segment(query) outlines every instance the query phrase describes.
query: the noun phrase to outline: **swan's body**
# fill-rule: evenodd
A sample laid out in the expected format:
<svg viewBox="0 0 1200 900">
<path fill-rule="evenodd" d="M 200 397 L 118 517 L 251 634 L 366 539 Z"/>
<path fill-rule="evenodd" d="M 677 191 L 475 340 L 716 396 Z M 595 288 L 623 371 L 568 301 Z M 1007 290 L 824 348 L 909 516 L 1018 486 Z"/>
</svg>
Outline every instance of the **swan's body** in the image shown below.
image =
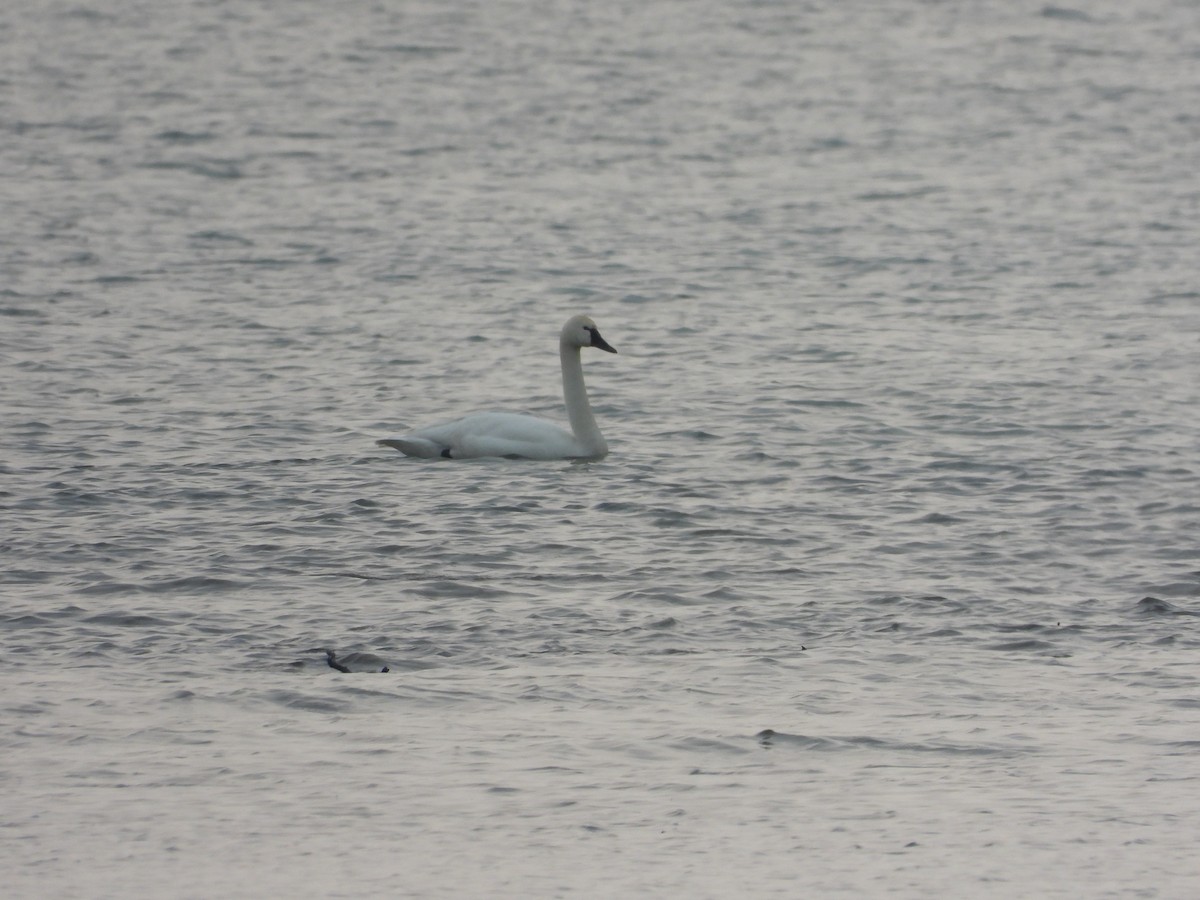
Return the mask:
<svg viewBox="0 0 1200 900">
<path fill-rule="evenodd" d="M 400 437 L 380 440 L 379 444 L 393 447 L 409 456 L 458 459 L 489 457 L 523 458 L 541 460 L 568 459 L 600 459 L 608 453 L 607 444 L 595 421 L 584 384 L 580 352 L 583 347 L 593 347 L 612 353 L 617 353 L 601 336 L 594 322 L 586 316 L 575 316 L 564 325 L 560 337 L 560 353 L 564 398 L 571 427 L 570 431 L 535 416 L 500 412 L 477 413 L 445 424 L 424 429 Z"/>
</svg>

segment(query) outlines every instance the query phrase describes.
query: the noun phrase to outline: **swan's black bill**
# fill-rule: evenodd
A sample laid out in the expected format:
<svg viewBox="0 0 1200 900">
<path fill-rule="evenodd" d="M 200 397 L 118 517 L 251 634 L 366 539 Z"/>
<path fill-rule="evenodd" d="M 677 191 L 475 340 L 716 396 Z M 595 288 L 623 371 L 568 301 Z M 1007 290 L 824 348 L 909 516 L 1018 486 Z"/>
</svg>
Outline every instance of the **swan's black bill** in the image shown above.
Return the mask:
<svg viewBox="0 0 1200 900">
<path fill-rule="evenodd" d="M 618 351 L 606 342 L 596 327 L 591 327 L 587 329 L 591 335 L 591 345 L 589 346 L 608 352 L 616 354 Z"/>
</svg>

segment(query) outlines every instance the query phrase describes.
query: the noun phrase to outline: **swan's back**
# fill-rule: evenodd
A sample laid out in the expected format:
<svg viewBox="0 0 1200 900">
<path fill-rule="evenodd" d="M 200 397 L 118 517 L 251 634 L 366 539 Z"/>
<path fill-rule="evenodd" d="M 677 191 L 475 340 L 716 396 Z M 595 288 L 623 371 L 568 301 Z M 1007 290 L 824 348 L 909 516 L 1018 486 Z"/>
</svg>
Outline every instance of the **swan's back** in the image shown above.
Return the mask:
<svg viewBox="0 0 1200 900">
<path fill-rule="evenodd" d="M 586 457 L 590 455 L 570 433 L 551 422 L 534 416 L 502 412 L 485 412 L 471 415 L 445 424 L 416 431 L 402 437 L 378 442 L 412 456 L 431 458 L 439 457 L 458 459 L 488 457 L 512 457 L 548 460 Z"/>
</svg>

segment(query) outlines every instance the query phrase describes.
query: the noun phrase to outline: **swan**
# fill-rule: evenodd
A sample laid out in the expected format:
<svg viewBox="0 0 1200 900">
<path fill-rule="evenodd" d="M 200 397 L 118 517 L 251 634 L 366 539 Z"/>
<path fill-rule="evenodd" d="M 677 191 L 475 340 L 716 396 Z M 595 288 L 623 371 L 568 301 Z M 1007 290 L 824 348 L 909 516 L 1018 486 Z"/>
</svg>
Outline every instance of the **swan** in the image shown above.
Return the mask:
<svg viewBox="0 0 1200 900">
<path fill-rule="evenodd" d="M 445 424 L 426 428 L 400 437 L 378 440 L 379 445 L 392 447 L 411 457 L 462 459 L 486 457 L 500 457 L 542 460 L 575 459 L 600 459 L 608 453 L 608 446 L 595 420 L 586 392 L 580 354 L 582 348 L 591 347 L 615 354 L 616 350 L 605 341 L 593 320 L 582 314 L 569 319 L 562 328 L 559 343 L 564 398 L 571 430 L 534 416 L 501 412 L 476 413 Z"/>
</svg>

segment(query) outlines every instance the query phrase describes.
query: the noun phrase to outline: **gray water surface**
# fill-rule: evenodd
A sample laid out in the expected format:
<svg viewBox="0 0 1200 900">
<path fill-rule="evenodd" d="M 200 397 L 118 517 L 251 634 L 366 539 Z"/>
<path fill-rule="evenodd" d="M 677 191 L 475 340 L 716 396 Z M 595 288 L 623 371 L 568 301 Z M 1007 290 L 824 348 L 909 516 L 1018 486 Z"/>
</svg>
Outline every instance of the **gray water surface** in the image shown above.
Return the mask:
<svg viewBox="0 0 1200 900">
<path fill-rule="evenodd" d="M 1194 897 L 1200 820 L 1200 287 L 1200 12 L 1192 2 L 1009 3 L 657 2 L 37 2 L 0 10 L 0 631 L 3 665 L 0 864 L 6 897 Z M 588 312 L 620 354 L 585 353 L 585 376 L 612 453 L 594 464 L 408 460 L 374 440 L 480 409 L 508 408 L 563 420 L 555 341 L 563 320 Z"/>
</svg>

